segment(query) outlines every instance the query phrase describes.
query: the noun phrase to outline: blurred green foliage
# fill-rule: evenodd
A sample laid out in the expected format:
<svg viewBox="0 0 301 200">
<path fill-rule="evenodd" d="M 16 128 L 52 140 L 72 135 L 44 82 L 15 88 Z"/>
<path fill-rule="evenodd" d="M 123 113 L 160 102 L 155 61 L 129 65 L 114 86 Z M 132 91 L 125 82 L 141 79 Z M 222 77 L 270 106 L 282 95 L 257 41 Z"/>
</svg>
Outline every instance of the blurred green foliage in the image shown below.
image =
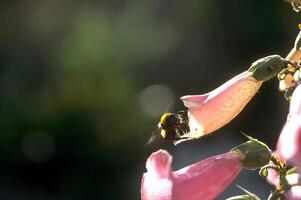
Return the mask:
<svg viewBox="0 0 301 200">
<path fill-rule="evenodd" d="M 145 88 L 153 84 L 161 84 L 167 86 L 177 97 L 187 94 L 205 92 L 248 67 L 255 59 L 272 53 L 285 55 L 292 46 L 297 31 L 298 15 L 292 12 L 289 4 L 280 1 L 210 1 L 190 0 L 184 1 L 156 0 L 152 1 L 122 0 L 55 1 L 51 0 L 35 1 L 25 1 L 16 0 L 0 2 L 0 112 L 2 117 L 0 129 L 0 199 L 138 199 L 140 183 L 145 161 L 150 152 L 159 148 L 175 149 L 167 144 L 155 144 L 149 148 L 144 146 L 150 134 L 156 127 L 159 115 L 154 118 L 145 113 L 140 101 L 140 97 Z M 285 112 L 276 119 L 275 112 L 282 113 L 281 108 L 275 109 L 279 102 L 272 100 L 282 95 L 271 95 L 268 90 L 262 89 L 267 93 L 260 96 L 241 119 L 234 122 L 228 129 L 238 132 L 242 129 L 260 133 L 268 131 L 275 138 L 285 116 Z M 260 123 L 256 117 L 261 109 L 270 115 L 261 114 L 261 119 L 278 124 L 272 127 L 266 127 L 264 122 Z M 181 109 L 179 102 L 175 100 L 175 109 Z M 186 144 L 176 148 L 191 148 Z M 268 89 L 276 90 L 274 85 Z"/>
</svg>

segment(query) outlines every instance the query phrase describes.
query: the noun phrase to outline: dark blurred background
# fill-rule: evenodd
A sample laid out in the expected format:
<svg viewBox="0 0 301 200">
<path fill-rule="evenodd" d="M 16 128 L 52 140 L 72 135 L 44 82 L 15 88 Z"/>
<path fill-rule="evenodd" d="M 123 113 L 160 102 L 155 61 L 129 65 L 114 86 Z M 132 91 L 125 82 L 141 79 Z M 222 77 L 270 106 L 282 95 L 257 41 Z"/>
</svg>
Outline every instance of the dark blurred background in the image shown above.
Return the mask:
<svg viewBox="0 0 301 200">
<path fill-rule="evenodd" d="M 110 199 L 140 199 L 140 178 L 145 171 L 145 162 L 150 153 L 160 148 L 168 150 L 174 157 L 173 168 L 178 169 L 212 155 L 225 152 L 246 140 L 239 131 L 242 131 L 265 142 L 273 148 L 286 116 L 288 104 L 277 90 L 277 80 L 266 82 L 254 99 L 236 119 L 212 135 L 199 140 L 181 144 L 175 147 L 158 140 L 149 146 L 145 145 L 152 132 L 156 128 L 160 115 L 167 110 L 175 112 L 184 108 L 178 97 L 189 94 L 199 94 L 208 92 L 232 77 L 248 68 L 252 62 L 264 56 L 275 54 L 286 55 L 292 47 L 298 31 L 297 25 L 300 21 L 300 15 L 294 12 L 289 4 L 281 0 L 185 0 L 65 0 L 32 0 L 28 1 L 16 0 L 7 1 L 3 0 L 0 4 L 0 114 L 1 118 L 0 135 L 0 200 L 29 200 Z M 242 193 L 233 185 L 238 184 L 266 199 L 271 188 L 254 172 L 244 171 L 230 188 L 221 195 L 219 199 Z"/>
</svg>

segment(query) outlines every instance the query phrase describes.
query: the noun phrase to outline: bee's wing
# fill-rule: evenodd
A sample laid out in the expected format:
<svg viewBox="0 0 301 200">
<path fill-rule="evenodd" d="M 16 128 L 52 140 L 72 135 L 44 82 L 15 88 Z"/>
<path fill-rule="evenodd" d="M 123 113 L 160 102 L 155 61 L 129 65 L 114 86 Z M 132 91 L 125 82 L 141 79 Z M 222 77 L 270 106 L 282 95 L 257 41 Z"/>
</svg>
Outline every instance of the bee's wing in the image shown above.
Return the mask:
<svg viewBox="0 0 301 200">
<path fill-rule="evenodd" d="M 164 111 L 164 113 L 171 112 L 174 108 L 175 103 L 173 102 L 171 103 L 169 103 L 166 107 Z"/>
<path fill-rule="evenodd" d="M 154 141 L 159 135 L 160 130 L 158 127 L 156 130 L 152 132 L 150 137 L 148 141 L 145 145 L 146 146 L 147 146 L 154 142 Z"/>
</svg>

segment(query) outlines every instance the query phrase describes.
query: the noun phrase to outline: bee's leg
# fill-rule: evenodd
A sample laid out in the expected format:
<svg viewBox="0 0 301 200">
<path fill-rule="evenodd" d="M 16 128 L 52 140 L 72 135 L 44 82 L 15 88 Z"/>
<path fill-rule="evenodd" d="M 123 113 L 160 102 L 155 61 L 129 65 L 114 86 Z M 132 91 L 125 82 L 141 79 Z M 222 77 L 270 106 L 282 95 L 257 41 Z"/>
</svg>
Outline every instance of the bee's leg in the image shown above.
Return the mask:
<svg viewBox="0 0 301 200">
<path fill-rule="evenodd" d="M 179 118 L 180 123 L 188 123 L 188 115 L 187 111 L 179 111 L 177 114 L 178 120 Z"/>
<path fill-rule="evenodd" d="M 175 145 L 176 145 L 182 142 L 191 140 L 195 139 L 195 138 L 183 136 L 179 137 L 181 138 L 176 138 L 173 143 Z"/>
<path fill-rule="evenodd" d="M 178 130 L 180 135 L 184 135 L 185 133 L 190 132 L 189 124 L 188 120 L 187 111 L 179 111 L 177 115 L 176 114 L 178 121 L 179 122 L 175 125 Z"/>
<path fill-rule="evenodd" d="M 178 139 L 181 139 L 182 135 L 182 130 L 178 128 L 176 128 L 175 131 L 176 135 L 175 133 L 174 140 Z"/>
<path fill-rule="evenodd" d="M 180 129 L 176 129 L 176 136 L 174 138 L 174 143 L 175 145 L 184 141 L 195 139 L 193 137 L 189 136 L 186 135 L 187 132 L 184 132 L 184 131 Z"/>
<path fill-rule="evenodd" d="M 192 137 L 186 136 L 183 136 L 175 138 L 175 140 L 182 140 L 191 139 L 195 139 Z"/>
<path fill-rule="evenodd" d="M 177 124 L 177 127 L 176 125 L 178 135 L 182 137 L 183 136 L 190 132 L 189 124 L 187 123 L 188 124 L 181 123 L 183 124 Z"/>
<path fill-rule="evenodd" d="M 177 115 L 178 114 L 183 116 L 183 117 L 187 115 L 187 111 L 185 110 L 181 110 L 183 111 L 178 111 Z"/>
</svg>

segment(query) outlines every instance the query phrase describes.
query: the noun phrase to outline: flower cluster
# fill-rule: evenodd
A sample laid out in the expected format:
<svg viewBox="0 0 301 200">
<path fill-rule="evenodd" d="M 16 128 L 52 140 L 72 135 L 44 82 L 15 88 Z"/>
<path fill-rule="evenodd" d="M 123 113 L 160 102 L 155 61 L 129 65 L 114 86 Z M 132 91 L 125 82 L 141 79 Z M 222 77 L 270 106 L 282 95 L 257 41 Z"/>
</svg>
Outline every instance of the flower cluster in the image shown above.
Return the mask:
<svg viewBox="0 0 301 200">
<path fill-rule="evenodd" d="M 278 140 L 276 149 L 273 156 L 278 159 L 275 161 L 271 161 L 272 165 L 268 171 L 267 180 L 278 188 L 278 193 L 277 191 L 270 195 L 282 195 L 286 197 L 286 199 L 301 199 L 301 178 L 300 180 L 301 159 L 300 154 L 301 156 L 301 85 L 299 85 L 294 91 L 291 99 L 290 108 L 287 120 L 281 132 Z M 296 167 L 289 171 L 285 168 L 287 168 L 285 161 L 290 165 Z M 276 166 L 274 165 L 276 162 Z"/>
<path fill-rule="evenodd" d="M 279 89 L 285 92 L 285 96 L 290 102 L 289 113 L 287 119 L 278 139 L 277 146 L 273 153 L 266 145 L 258 140 L 247 135 L 248 141 L 235 147 L 231 150 L 223 154 L 213 156 L 204 160 L 200 161 L 176 171 L 172 171 L 172 157 L 166 150 L 159 150 L 151 154 L 146 163 L 147 172 L 143 176 L 141 184 L 141 200 L 182 200 L 186 199 L 195 200 L 199 199 L 206 200 L 215 199 L 223 190 L 229 186 L 242 169 L 256 169 L 260 168 L 259 174 L 267 179 L 271 184 L 275 185 L 275 190 L 271 192 L 269 199 L 289 199 L 287 200 L 301 199 L 301 94 L 301 72 L 300 68 L 301 52 L 301 31 L 296 39 L 294 47 L 285 59 L 275 54 L 265 57 L 256 61 L 245 71 L 236 76 L 209 93 L 198 95 L 191 95 L 183 96 L 181 99 L 187 108 L 187 121 L 189 127 L 189 132 L 184 134 L 178 134 L 179 139 L 173 143 L 176 144 L 189 140 L 201 138 L 204 135 L 212 133 L 225 125 L 238 115 L 258 91 L 264 82 L 278 76 L 279 82 Z M 259 197 L 242 188 L 246 194 L 230 198 L 231 199 L 260 199 Z M 176 123 L 182 124 L 186 121 L 182 119 L 184 115 L 173 115 Z M 176 135 L 180 128 L 174 130 Z"/>
</svg>

